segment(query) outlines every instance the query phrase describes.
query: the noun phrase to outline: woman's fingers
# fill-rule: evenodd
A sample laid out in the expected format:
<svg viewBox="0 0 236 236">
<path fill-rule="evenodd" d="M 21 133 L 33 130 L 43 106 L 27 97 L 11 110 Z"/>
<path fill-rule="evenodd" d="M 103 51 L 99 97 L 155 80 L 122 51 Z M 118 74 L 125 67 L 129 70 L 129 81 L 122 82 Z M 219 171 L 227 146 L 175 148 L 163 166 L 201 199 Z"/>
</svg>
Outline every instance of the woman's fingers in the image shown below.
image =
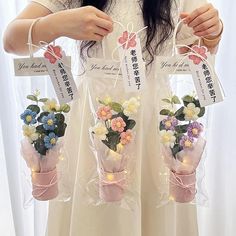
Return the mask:
<svg viewBox="0 0 236 236">
<path fill-rule="evenodd" d="M 197 36 L 203 37 L 212 35 L 218 35 L 221 31 L 223 26 L 222 25 L 219 16 L 218 10 L 214 8 L 215 7 L 211 4 L 205 4 L 205 5 L 195 10 L 191 13 L 190 14 L 186 13 L 182 13 L 180 16 L 183 20 L 184 18 L 184 23 L 188 25 L 189 27 L 193 28 L 194 34 Z"/>
<path fill-rule="evenodd" d="M 189 13 L 185 12 L 183 12 L 180 14 L 180 18 L 183 19 L 189 16 Z"/>
<path fill-rule="evenodd" d="M 218 28 L 218 27 L 214 25 L 214 26 L 211 27 L 205 30 L 206 31 L 195 32 L 195 35 L 201 37 L 213 36 L 217 30 Z"/>
<path fill-rule="evenodd" d="M 198 32 L 204 31 L 208 29 L 209 28 L 213 27 L 215 24 L 216 26 L 217 20 L 218 19 L 212 18 L 200 24 L 195 27 L 193 27 L 193 29 L 195 33 Z"/>
<path fill-rule="evenodd" d="M 109 31 L 104 29 L 105 28 L 97 27 L 96 27 L 94 31 L 94 33 L 102 36 L 107 36 L 109 33 Z"/>
<path fill-rule="evenodd" d="M 213 4 L 205 4 L 205 5 L 195 10 L 190 14 L 189 15 L 185 20 L 185 23 L 189 25 L 189 24 L 193 22 L 191 21 L 194 21 L 194 19 L 205 13 L 209 10 L 211 9 L 212 5 Z"/>
<path fill-rule="evenodd" d="M 96 19 L 96 23 L 95 23 L 97 26 L 102 28 L 108 31 L 108 32 L 112 32 L 113 30 L 113 22 L 111 21 L 105 20 L 101 18 L 97 17 Z"/>
<path fill-rule="evenodd" d="M 188 23 L 188 26 L 193 28 L 199 25 L 200 24 L 202 24 L 202 22 L 205 22 L 211 19 L 212 18 L 217 17 L 215 13 L 216 13 L 214 9 L 212 9 L 198 16 L 193 20 Z"/>
</svg>

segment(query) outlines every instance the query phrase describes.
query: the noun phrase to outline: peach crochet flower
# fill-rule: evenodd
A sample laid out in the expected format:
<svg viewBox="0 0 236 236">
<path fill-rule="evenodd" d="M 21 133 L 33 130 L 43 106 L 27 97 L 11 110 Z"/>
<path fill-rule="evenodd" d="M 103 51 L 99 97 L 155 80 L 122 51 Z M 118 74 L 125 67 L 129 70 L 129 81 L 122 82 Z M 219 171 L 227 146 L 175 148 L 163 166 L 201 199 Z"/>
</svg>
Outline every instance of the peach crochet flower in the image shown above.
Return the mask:
<svg viewBox="0 0 236 236">
<path fill-rule="evenodd" d="M 206 54 L 208 50 L 205 46 L 202 46 L 200 47 L 196 45 L 191 48 L 196 52 L 194 53 L 196 53 L 203 57 L 203 58 L 207 59 L 207 55 Z M 202 58 L 201 58 L 196 55 L 191 55 L 190 54 L 189 59 L 192 60 L 195 65 L 199 65 L 202 60 Z"/>
<path fill-rule="evenodd" d="M 124 121 L 121 117 L 116 118 L 112 119 L 111 123 L 111 127 L 113 131 L 117 131 L 121 133 L 122 131 L 123 133 L 125 126 L 126 128 L 126 123 Z"/>
<path fill-rule="evenodd" d="M 99 108 L 97 112 L 97 114 L 98 118 L 104 121 L 105 121 L 112 118 L 112 114 L 111 109 L 109 106 L 103 106 Z"/>
<path fill-rule="evenodd" d="M 121 133 L 120 137 L 121 137 L 120 143 L 123 145 L 126 145 L 131 142 L 133 136 L 132 135 L 132 131 L 131 130 L 127 130 L 126 132 Z"/>
</svg>

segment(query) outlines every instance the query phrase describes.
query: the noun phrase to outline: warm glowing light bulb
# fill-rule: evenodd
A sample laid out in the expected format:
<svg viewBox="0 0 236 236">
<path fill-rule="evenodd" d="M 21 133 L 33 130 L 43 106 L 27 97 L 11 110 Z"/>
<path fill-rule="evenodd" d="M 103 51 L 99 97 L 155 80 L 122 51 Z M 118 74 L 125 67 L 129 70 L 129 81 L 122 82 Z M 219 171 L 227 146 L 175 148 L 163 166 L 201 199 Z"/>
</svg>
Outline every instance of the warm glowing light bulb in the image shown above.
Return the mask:
<svg viewBox="0 0 236 236">
<path fill-rule="evenodd" d="M 106 176 L 109 181 L 113 181 L 114 179 L 114 175 L 112 174 L 107 174 L 107 176 Z"/>
<path fill-rule="evenodd" d="M 172 201 L 176 200 L 175 199 L 173 196 L 169 196 L 169 200 Z"/>
</svg>

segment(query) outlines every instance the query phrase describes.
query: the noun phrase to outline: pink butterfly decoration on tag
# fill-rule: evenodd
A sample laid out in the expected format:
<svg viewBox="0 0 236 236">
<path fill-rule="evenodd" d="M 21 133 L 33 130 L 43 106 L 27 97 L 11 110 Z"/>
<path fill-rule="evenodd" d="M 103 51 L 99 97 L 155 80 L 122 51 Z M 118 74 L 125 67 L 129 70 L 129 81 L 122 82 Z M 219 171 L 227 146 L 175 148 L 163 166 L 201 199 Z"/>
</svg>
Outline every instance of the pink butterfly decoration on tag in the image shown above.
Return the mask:
<svg viewBox="0 0 236 236">
<path fill-rule="evenodd" d="M 56 46 L 50 45 L 47 47 L 47 51 L 44 53 L 44 57 L 49 60 L 51 64 L 55 64 L 58 59 L 58 58 L 62 58 L 62 53 L 61 55 L 62 50 L 60 46 Z"/>
<path fill-rule="evenodd" d="M 136 39 L 136 34 L 134 33 L 129 34 L 128 31 L 124 31 L 122 35 L 118 40 L 118 42 L 122 45 L 124 49 L 134 48 L 137 44 Z M 128 40 L 128 44 L 127 42 Z"/>
<path fill-rule="evenodd" d="M 208 50 L 205 46 L 199 46 L 195 45 L 193 46 L 192 47 L 192 48 L 196 53 L 200 55 L 204 58 L 207 59 L 207 55 L 205 54 L 209 51 Z M 199 65 L 202 61 L 202 58 L 198 57 L 200 56 L 195 55 L 191 55 L 190 54 L 189 59 L 192 60 L 195 65 Z"/>
</svg>

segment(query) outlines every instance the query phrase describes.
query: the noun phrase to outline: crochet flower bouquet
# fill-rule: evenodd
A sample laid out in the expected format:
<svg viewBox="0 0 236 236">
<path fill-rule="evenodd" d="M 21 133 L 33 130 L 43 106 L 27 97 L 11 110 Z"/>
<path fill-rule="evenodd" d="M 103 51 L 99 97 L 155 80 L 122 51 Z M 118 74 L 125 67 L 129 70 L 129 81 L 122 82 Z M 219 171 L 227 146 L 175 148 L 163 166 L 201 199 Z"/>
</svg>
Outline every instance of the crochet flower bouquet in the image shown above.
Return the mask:
<svg viewBox="0 0 236 236">
<path fill-rule="evenodd" d="M 69 105 L 65 104 L 60 107 L 54 99 L 50 100 L 46 98 L 39 99 L 39 93 L 38 91 L 33 95 L 26 96 L 28 99 L 34 102 L 34 104 L 29 105 L 24 112 L 20 116 L 24 123 L 23 128 L 23 133 L 25 137 L 21 144 L 21 153 L 32 173 L 32 187 L 33 189 L 32 194 L 35 199 L 43 201 L 50 200 L 56 198 L 58 194 L 58 176 L 56 167 L 61 155 L 62 144 L 60 143 L 59 139 L 64 136 L 67 125 L 65 122 L 65 117 L 62 113 L 68 113 L 70 109 Z M 40 108 L 39 104 L 43 106 Z"/>
<path fill-rule="evenodd" d="M 164 118 L 160 123 L 159 127 L 162 147 L 162 153 L 165 163 L 170 171 L 170 175 L 169 180 L 170 184 L 169 191 L 169 198 L 177 202 L 184 203 L 194 200 L 196 193 L 196 170 L 203 155 L 206 142 L 202 135 L 204 127 L 198 120 L 205 115 L 205 108 L 200 106 L 199 100 L 193 96 L 187 95 L 180 100 L 177 96 L 174 96 L 169 99 L 163 99 L 169 109 L 164 109 L 159 112 Z"/>
<path fill-rule="evenodd" d="M 132 118 L 138 111 L 140 104 L 137 98 L 133 97 L 125 101 L 121 104 L 113 101 L 109 96 L 103 100 L 98 100 L 98 107 L 96 113 L 96 123 L 94 127 L 91 127 L 90 131 L 94 145 L 95 152 L 98 166 L 99 182 L 99 191 L 100 199 L 106 202 L 114 202 L 122 200 L 124 193 L 125 187 L 127 184 L 127 163 L 130 157 L 130 145 L 134 140 L 135 136 L 134 129 L 136 125 L 136 121 Z"/>
</svg>

